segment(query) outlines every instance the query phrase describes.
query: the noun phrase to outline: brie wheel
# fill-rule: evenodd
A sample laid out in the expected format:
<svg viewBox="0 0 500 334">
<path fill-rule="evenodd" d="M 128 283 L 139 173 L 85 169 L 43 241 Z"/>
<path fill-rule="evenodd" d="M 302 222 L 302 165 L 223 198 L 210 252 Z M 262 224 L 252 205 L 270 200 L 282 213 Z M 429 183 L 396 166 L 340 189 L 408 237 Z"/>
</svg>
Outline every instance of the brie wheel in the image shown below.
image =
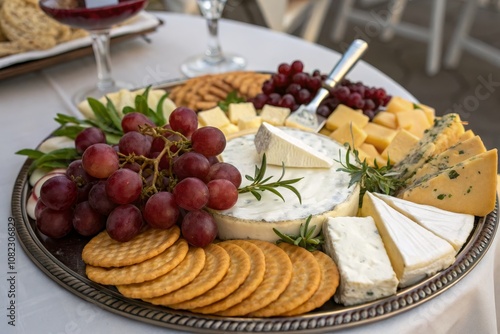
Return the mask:
<svg viewBox="0 0 500 334">
<path fill-rule="evenodd" d="M 282 187 L 276 188 L 283 197 L 285 201 L 269 191 L 259 192 L 263 196 L 259 202 L 251 193 L 240 194 L 237 202 L 231 209 L 220 211 L 211 210 L 218 226 L 218 237 L 223 240 L 230 239 L 259 239 L 274 242 L 279 239 L 273 228 L 283 233 L 295 235 L 299 234 L 300 225 L 305 223 L 306 219 L 311 215 L 310 228 L 315 227 L 315 234 L 320 233 L 322 224 L 328 217 L 347 216 L 355 216 L 358 210 L 359 194 L 359 185 L 349 187 L 350 177 L 347 173 L 336 170 L 341 167 L 340 161 L 345 161 L 347 151 L 343 146 L 327 137 L 319 134 L 290 128 L 282 128 L 289 134 L 310 146 L 316 151 L 329 157 L 334 161 L 331 168 L 297 168 L 285 167 L 285 173 L 282 180 L 286 180 L 298 178 L 303 178 L 293 185 L 301 195 L 302 203 L 292 191 Z M 241 172 L 243 181 L 240 188 L 251 183 L 244 175 L 254 176 L 256 166 L 261 167 L 261 158 L 256 149 L 254 143 L 255 134 L 246 134 L 227 141 L 225 149 L 221 156 L 223 161 L 234 165 Z M 273 176 L 269 182 L 277 182 L 283 172 L 282 167 L 266 165 L 266 176 Z"/>
</svg>

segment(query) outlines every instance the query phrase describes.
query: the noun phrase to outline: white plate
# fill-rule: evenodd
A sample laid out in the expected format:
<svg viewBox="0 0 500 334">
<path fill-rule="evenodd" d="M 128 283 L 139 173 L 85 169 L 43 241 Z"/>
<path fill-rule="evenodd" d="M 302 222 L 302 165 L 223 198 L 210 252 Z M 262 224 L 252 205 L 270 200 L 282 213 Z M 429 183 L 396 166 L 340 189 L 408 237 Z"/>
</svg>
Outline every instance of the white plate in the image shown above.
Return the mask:
<svg viewBox="0 0 500 334">
<path fill-rule="evenodd" d="M 16 64 L 28 61 L 46 58 L 64 53 L 73 50 L 91 45 L 91 39 L 88 35 L 87 37 L 80 38 L 59 44 L 52 48 L 45 50 L 38 50 L 25 52 L 3 57 L 0 58 L 0 69 Z M 142 11 L 138 15 L 131 19 L 125 24 L 112 29 L 111 32 L 111 38 L 123 35 L 136 33 L 153 28 L 159 25 L 160 21 L 152 14 Z"/>
</svg>

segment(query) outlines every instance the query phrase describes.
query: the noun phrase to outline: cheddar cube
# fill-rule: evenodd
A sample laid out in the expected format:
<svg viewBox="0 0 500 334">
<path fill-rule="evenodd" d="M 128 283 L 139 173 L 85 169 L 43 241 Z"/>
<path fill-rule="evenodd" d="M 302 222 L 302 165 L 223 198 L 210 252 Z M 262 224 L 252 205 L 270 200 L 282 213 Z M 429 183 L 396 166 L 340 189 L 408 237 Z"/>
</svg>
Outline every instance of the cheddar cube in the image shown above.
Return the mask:
<svg viewBox="0 0 500 334">
<path fill-rule="evenodd" d="M 369 117 L 347 106 L 340 104 L 330 115 L 327 120 L 325 125 L 327 129 L 332 130 L 332 131 L 343 126 L 343 125 L 352 123 L 357 125 L 358 127 L 363 128 L 369 121 Z"/>
<path fill-rule="evenodd" d="M 370 122 L 362 129 L 367 133 L 367 137 L 365 141 L 367 143 L 374 145 L 379 151 L 383 151 L 390 143 L 397 133 L 397 131 L 393 129 L 390 129 L 384 126 Z"/>
<path fill-rule="evenodd" d="M 220 129 L 224 134 L 226 137 L 230 136 L 230 135 L 240 131 L 239 127 L 231 123 L 229 123 L 221 127 L 220 128 Z"/>
<path fill-rule="evenodd" d="M 228 116 L 230 120 L 230 122 L 234 124 L 238 124 L 238 120 L 243 117 L 248 118 L 257 116 L 257 114 L 254 106 L 252 102 L 247 102 L 243 103 L 233 103 L 229 104 L 228 111 Z"/>
<path fill-rule="evenodd" d="M 390 160 L 391 164 L 399 163 L 410 151 L 416 145 L 419 140 L 419 138 L 413 134 L 406 130 L 402 129 L 398 131 L 398 132 L 391 142 L 382 153 L 381 156 L 387 160 Z"/>
<path fill-rule="evenodd" d="M 371 144 L 369 144 L 365 142 L 366 143 L 361 144 L 359 148 L 369 155 L 370 156 L 374 157 L 379 155 L 379 153 L 375 147 Z"/>
<path fill-rule="evenodd" d="M 218 128 L 222 128 L 226 125 L 230 124 L 230 121 L 224 112 L 220 107 L 216 107 L 211 109 L 203 111 L 198 112 L 198 119 L 200 126 L 213 126 Z"/>
<path fill-rule="evenodd" d="M 366 132 L 364 131 L 358 126 L 354 123 L 346 123 L 338 128 L 330 134 L 330 137 L 335 140 L 342 144 L 348 143 L 352 148 L 358 148 L 365 140 L 367 136 Z"/>
<path fill-rule="evenodd" d="M 262 122 L 266 122 L 272 125 L 277 126 L 284 126 L 286 118 L 290 115 L 290 109 L 286 108 L 268 105 L 266 103 L 262 109 L 260 115 Z"/>
<path fill-rule="evenodd" d="M 418 108 L 423 110 L 426 115 L 428 120 L 430 124 L 432 124 L 434 123 L 435 115 L 435 109 L 429 106 L 420 103 L 416 105 L 418 106 Z"/>
<path fill-rule="evenodd" d="M 245 116 L 240 118 L 239 119 L 237 125 L 241 132 L 241 130 L 243 130 L 255 128 L 259 128 L 262 123 L 262 118 L 259 116 Z"/>
<path fill-rule="evenodd" d="M 394 113 L 390 113 L 382 111 L 377 114 L 376 115 L 373 119 L 373 122 L 380 125 L 393 129 L 397 129 L 398 126 L 397 121 L 396 114 Z"/>
<path fill-rule="evenodd" d="M 422 138 L 424 131 L 430 127 L 432 123 L 429 123 L 424 111 L 420 109 L 412 109 L 414 110 L 401 111 L 396 114 L 396 116 L 399 127 L 407 130 L 419 138 Z"/>
<path fill-rule="evenodd" d="M 376 161 L 379 167 L 380 166 L 386 165 L 387 161 L 382 157 L 380 155 L 377 150 L 373 145 L 365 143 L 363 143 L 358 150 L 359 157 L 361 161 L 366 161 L 369 165 L 374 166 L 375 162 Z"/>
<path fill-rule="evenodd" d="M 414 106 L 413 102 L 398 96 L 393 96 L 388 103 L 386 107 L 386 111 L 389 112 L 393 113 L 397 113 L 401 111 L 413 110 Z"/>
<path fill-rule="evenodd" d="M 332 133 L 332 131 L 327 129 L 328 128 L 324 127 L 318 132 L 323 135 L 328 136 Z"/>
</svg>

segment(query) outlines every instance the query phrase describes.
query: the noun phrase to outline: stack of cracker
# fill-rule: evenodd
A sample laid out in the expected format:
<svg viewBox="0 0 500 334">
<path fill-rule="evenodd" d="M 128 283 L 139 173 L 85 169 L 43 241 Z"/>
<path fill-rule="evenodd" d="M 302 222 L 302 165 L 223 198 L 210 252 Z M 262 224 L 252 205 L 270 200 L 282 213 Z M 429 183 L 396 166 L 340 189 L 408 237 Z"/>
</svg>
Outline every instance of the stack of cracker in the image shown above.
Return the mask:
<svg viewBox="0 0 500 334">
<path fill-rule="evenodd" d="M 115 241 L 104 231 L 92 239 L 85 247 L 82 254 L 83 259 L 87 266 L 86 273 L 90 279 L 100 284 L 113 285 L 126 297 L 140 299 L 154 304 L 176 309 L 188 310 L 195 313 L 225 316 L 267 317 L 278 316 L 293 316 L 311 311 L 321 306 L 333 296 L 339 283 L 339 275 L 336 265 L 330 257 L 319 251 L 311 252 L 299 247 L 283 243 L 276 245 L 270 242 L 255 240 L 229 240 L 211 244 L 204 248 L 192 247 L 181 237 L 179 228 L 175 226 L 167 230 L 147 229 L 130 241 L 123 243 Z"/>
<path fill-rule="evenodd" d="M 42 50 L 51 48 L 60 43 L 85 36 L 87 33 L 81 29 L 74 29 L 59 23 L 47 16 L 38 6 L 38 0 L 9 0 L 5 1 L 0 1 L 0 57 L 6 56 L 33 50 Z"/>
<path fill-rule="evenodd" d="M 236 91 L 239 96 L 247 99 L 254 97 L 261 92 L 262 85 L 266 80 L 270 78 L 269 74 L 247 71 L 242 71 L 238 72 L 232 72 L 217 74 L 206 75 L 190 79 L 184 83 L 172 89 L 169 96 L 177 106 L 185 106 L 196 111 L 200 111 L 216 107 L 219 101 L 225 100 L 230 92 Z"/>
</svg>

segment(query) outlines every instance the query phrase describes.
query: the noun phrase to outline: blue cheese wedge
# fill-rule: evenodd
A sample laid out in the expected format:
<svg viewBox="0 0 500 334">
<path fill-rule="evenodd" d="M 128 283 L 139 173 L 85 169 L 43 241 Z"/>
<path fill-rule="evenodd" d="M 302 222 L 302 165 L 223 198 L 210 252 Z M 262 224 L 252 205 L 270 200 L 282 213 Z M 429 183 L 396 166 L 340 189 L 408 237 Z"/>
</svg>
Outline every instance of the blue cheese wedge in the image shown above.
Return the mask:
<svg viewBox="0 0 500 334">
<path fill-rule="evenodd" d="M 498 167 L 498 156 L 497 149 L 493 149 L 488 151 L 474 156 L 455 165 L 430 175 L 425 176 L 418 182 L 411 185 L 397 194 L 397 197 L 421 204 L 431 205 L 446 210 L 454 212 L 469 214 L 477 216 L 484 216 L 494 210 L 496 198 L 496 190 Z"/>
<path fill-rule="evenodd" d="M 323 233 L 325 240 L 324 248 L 326 253 L 335 261 L 339 270 L 340 278 L 340 283 L 334 296 L 335 301 L 347 306 L 359 304 L 394 295 L 397 289 L 398 281 L 374 221 L 372 217 L 337 217 L 328 219 L 323 225 Z"/>
<path fill-rule="evenodd" d="M 315 168 L 330 168 L 333 164 L 333 159 L 311 147 L 298 138 L 268 123 L 262 123 L 255 136 L 254 143 L 258 154 L 262 155 L 266 153 L 266 159 L 268 164 L 282 166 L 282 164 L 288 167 Z"/>
<path fill-rule="evenodd" d="M 454 248 L 457 253 L 460 250 L 467 240 L 473 228 L 475 219 L 474 215 L 456 213 L 440 209 L 432 206 L 419 204 L 415 203 L 395 197 L 382 194 L 373 194 L 383 200 L 393 208 L 400 212 L 430 231 L 449 242 Z"/>
<path fill-rule="evenodd" d="M 429 158 L 438 154 L 444 151 L 456 143 L 457 143 L 460 137 L 465 131 L 462 123 L 458 114 L 450 113 L 440 118 L 436 118 L 432 127 L 427 130 L 411 152 L 410 152 L 399 162 L 392 168 L 392 171 L 399 174 L 400 179 L 405 180 L 413 176 L 416 172 Z"/>
<path fill-rule="evenodd" d="M 358 209 L 359 193 L 359 185 L 349 187 L 350 175 L 336 170 L 342 166 L 337 160 L 345 160 L 346 149 L 338 143 L 327 137 L 319 134 L 291 128 L 282 128 L 286 132 L 322 154 L 331 157 L 334 161 L 331 168 L 298 168 L 286 167 L 283 180 L 303 178 L 293 185 L 302 196 L 302 204 L 295 194 L 286 188 L 276 188 L 282 195 L 285 201 L 269 191 L 261 192 L 262 197 L 259 201 L 250 193 L 240 194 L 236 203 L 231 209 L 220 211 L 211 211 L 217 223 L 220 239 L 258 239 L 273 242 L 279 240 L 273 229 L 273 227 L 286 234 L 298 234 L 300 226 L 311 215 L 310 227 L 316 227 L 316 233 L 320 232 L 321 226 L 327 217 L 342 216 L 355 216 Z M 256 166 L 261 166 L 261 158 L 254 145 L 255 133 L 238 136 L 229 140 L 224 151 L 221 155 L 222 160 L 232 164 L 239 170 L 243 177 L 242 187 L 252 183 L 243 176 L 247 175 L 254 176 Z M 282 166 L 266 165 L 266 176 L 272 176 L 271 181 L 278 181 L 283 171 Z"/>
<path fill-rule="evenodd" d="M 371 216 L 374 220 L 381 236 L 395 272 L 399 281 L 399 287 L 406 287 L 414 284 L 442 270 L 447 268 L 454 263 L 456 251 L 449 242 L 441 238 L 394 209 L 379 198 L 368 192 L 364 196 L 360 215 L 366 217 Z"/>
</svg>

